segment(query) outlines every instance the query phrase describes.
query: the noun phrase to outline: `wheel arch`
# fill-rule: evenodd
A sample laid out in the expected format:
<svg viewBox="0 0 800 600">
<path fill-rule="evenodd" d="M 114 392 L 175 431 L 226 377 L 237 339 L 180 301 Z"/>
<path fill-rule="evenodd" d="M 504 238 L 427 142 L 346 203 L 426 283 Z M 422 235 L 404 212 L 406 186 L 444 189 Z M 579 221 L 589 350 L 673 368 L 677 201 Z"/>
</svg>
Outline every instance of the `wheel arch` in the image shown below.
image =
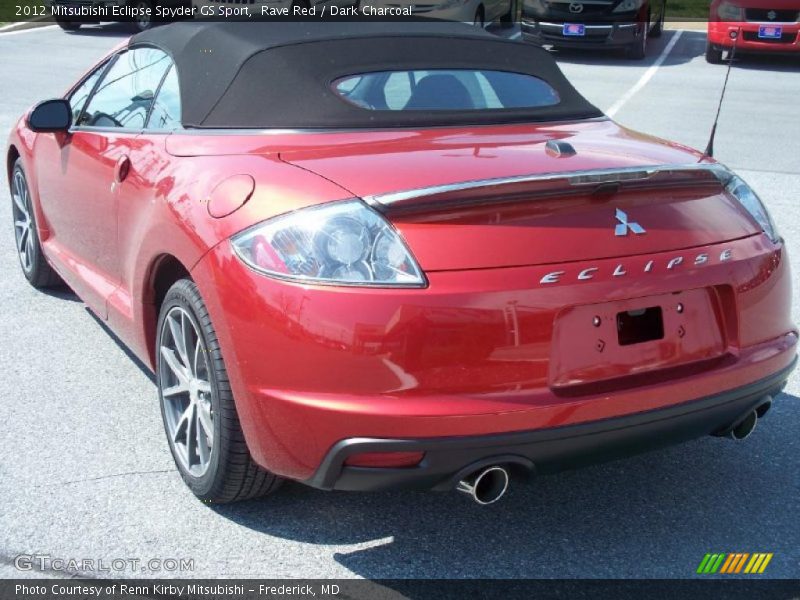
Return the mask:
<svg viewBox="0 0 800 600">
<path fill-rule="evenodd" d="M 142 302 L 143 306 L 143 331 L 147 355 L 151 367 L 155 368 L 155 346 L 157 334 L 158 320 L 159 313 L 165 297 L 171 286 L 180 279 L 192 279 L 190 270 L 179 258 L 169 253 L 162 253 L 153 258 L 150 263 L 143 290 Z"/>
<path fill-rule="evenodd" d="M 14 165 L 21 155 L 19 151 L 13 143 L 8 147 L 6 170 L 7 180 L 10 184 Z"/>
</svg>

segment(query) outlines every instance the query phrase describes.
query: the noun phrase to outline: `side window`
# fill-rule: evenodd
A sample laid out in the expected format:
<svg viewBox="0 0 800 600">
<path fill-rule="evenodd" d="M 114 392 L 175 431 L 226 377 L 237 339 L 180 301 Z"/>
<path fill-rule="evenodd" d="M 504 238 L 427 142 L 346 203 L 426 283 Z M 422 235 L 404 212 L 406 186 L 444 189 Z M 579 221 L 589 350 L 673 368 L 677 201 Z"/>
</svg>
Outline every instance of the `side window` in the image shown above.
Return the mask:
<svg viewBox="0 0 800 600">
<path fill-rule="evenodd" d="M 172 66 L 163 81 L 154 102 L 146 128 L 153 130 L 170 131 L 181 128 L 181 109 L 179 87 L 178 79 L 176 69 Z"/>
<path fill-rule="evenodd" d="M 95 86 L 98 80 L 102 75 L 109 63 L 105 62 L 89 75 L 72 93 L 68 98 L 72 112 L 72 122 L 77 123 L 88 98 Z"/>
<path fill-rule="evenodd" d="M 98 127 L 114 127 L 140 129 L 144 127 L 156 91 L 170 63 L 168 56 L 160 50 L 149 48 L 139 48 L 122 53 L 108 70 L 88 104 L 78 125 Z"/>
</svg>

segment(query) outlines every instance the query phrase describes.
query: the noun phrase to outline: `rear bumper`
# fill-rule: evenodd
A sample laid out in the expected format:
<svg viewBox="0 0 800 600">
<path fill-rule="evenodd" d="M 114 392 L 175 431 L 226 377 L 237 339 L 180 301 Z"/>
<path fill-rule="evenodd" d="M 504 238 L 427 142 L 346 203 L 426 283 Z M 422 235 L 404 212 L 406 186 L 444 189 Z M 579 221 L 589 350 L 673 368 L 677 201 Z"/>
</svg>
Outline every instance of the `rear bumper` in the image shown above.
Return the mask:
<svg viewBox="0 0 800 600">
<path fill-rule="evenodd" d="M 730 36 L 732 32 L 738 32 L 738 38 L 736 42 L 736 48 L 737 52 L 787 53 L 792 54 L 800 52 L 800 23 L 767 23 L 745 22 L 713 22 L 708 23 L 708 40 L 715 48 L 730 50 L 734 44 Z M 767 40 L 757 39 L 760 25 L 773 25 L 781 27 L 782 33 L 780 40 Z"/>
<path fill-rule="evenodd" d="M 446 438 L 396 439 L 351 438 L 340 441 L 331 449 L 314 475 L 304 483 L 322 489 L 369 491 L 404 488 L 444 491 L 453 489 L 459 480 L 479 468 L 497 464 L 516 466 L 532 472 L 545 473 L 611 460 L 683 442 L 717 432 L 733 424 L 739 417 L 780 393 L 796 363 L 796 358 L 791 365 L 766 378 L 739 388 L 663 409 L 564 427 L 493 435 Z M 374 452 L 424 452 L 424 458 L 418 466 L 410 468 L 376 468 L 345 466 L 345 460 L 355 454 Z"/>
<path fill-rule="evenodd" d="M 548 431 L 659 411 L 747 386 L 789 366 L 797 353 L 797 332 L 790 319 L 791 285 L 784 249 L 760 235 L 679 253 L 669 252 L 636 257 L 559 265 L 560 283 L 539 285 L 553 265 L 429 273 L 428 289 L 358 289 L 295 285 L 255 274 L 232 255 L 229 244 L 220 244 L 192 270 L 219 336 L 247 445 L 257 463 L 278 475 L 319 485 L 331 478 L 321 466 L 343 440 L 489 439 L 523 432 Z M 669 339 L 623 347 L 616 343 L 613 314 L 654 303 L 662 304 Z M 577 275 L 588 266 L 597 269 L 594 280 L 578 281 Z M 435 487 L 449 466 L 418 485 Z M 714 419 L 701 435 L 723 424 L 728 413 Z M 668 271 L 666 264 L 684 255 L 684 266 Z M 629 274 L 623 279 L 612 274 L 621 263 Z M 457 469 L 485 455 L 467 455 Z M 694 266 L 696 255 L 708 258 L 709 264 Z M 716 337 L 707 344 L 700 336 L 710 331 Z M 719 262 L 709 259 L 730 254 L 731 260 Z M 680 316 L 675 309 L 679 301 L 687 306 Z M 713 300 L 700 302 L 697 289 Z M 592 316 L 600 314 L 602 325 L 594 326 Z"/>
<path fill-rule="evenodd" d="M 523 40 L 541 45 L 550 45 L 563 48 L 592 48 L 596 49 L 622 47 L 628 46 L 637 41 L 641 34 L 644 25 L 637 23 L 608 23 L 586 24 L 586 36 L 576 37 L 563 36 L 563 23 L 542 21 L 522 20 L 520 25 Z"/>
</svg>

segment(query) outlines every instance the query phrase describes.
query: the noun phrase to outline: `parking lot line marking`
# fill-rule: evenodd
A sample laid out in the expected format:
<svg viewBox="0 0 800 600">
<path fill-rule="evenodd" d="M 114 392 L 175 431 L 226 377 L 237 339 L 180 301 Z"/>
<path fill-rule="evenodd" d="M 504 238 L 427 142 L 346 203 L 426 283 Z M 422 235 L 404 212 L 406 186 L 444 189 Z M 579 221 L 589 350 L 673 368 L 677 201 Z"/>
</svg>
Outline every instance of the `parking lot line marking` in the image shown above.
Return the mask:
<svg viewBox="0 0 800 600">
<path fill-rule="evenodd" d="M 0 29 L 0 37 L 23 34 L 38 31 L 45 31 L 51 29 L 57 28 L 57 25 L 48 25 L 50 26 L 34 27 L 25 29 L 9 31 L 5 31 L 2 29 Z M 9 28 L 12 26 L 7 26 L 5 27 Z"/>
<path fill-rule="evenodd" d="M 654 63 L 631 88 L 610 107 L 605 113 L 610 117 L 614 117 L 617 112 L 637 93 L 649 82 L 666 59 L 680 38 L 683 32 L 679 30 L 675 32 L 666 46 Z"/>
</svg>

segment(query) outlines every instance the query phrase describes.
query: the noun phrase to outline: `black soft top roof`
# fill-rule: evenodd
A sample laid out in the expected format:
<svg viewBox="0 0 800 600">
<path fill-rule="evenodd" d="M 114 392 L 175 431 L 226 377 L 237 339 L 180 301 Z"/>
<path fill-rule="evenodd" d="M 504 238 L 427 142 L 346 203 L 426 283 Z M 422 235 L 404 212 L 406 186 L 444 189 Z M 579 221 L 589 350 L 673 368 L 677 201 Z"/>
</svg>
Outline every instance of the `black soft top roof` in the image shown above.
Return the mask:
<svg viewBox="0 0 800 600">
<path fill-rule="evenodd" d="M 161 26 L 132 37 L 128 47 L 153 46 L 164 50 L 175 62 L 180 82 L 183 126 L 190 128 L 369 128 L 524 122 L 589 118 L 602 115 L 571 86 L 547 51 L 528 44 L 504 40 L 477 28 L 456 22 L 421 21 L 399 22 L 236 22 L 184 21 Z M 559 92 L 561 103 L 542 108 L 441 111 L 405 111 L 367 110 L 347 102 L 332 90 L 331 83 L 343 76 L 376 71 L 437 68 L 442 69 L 486 69 L 530 74 L 545 80 Z"/>
</svg>

